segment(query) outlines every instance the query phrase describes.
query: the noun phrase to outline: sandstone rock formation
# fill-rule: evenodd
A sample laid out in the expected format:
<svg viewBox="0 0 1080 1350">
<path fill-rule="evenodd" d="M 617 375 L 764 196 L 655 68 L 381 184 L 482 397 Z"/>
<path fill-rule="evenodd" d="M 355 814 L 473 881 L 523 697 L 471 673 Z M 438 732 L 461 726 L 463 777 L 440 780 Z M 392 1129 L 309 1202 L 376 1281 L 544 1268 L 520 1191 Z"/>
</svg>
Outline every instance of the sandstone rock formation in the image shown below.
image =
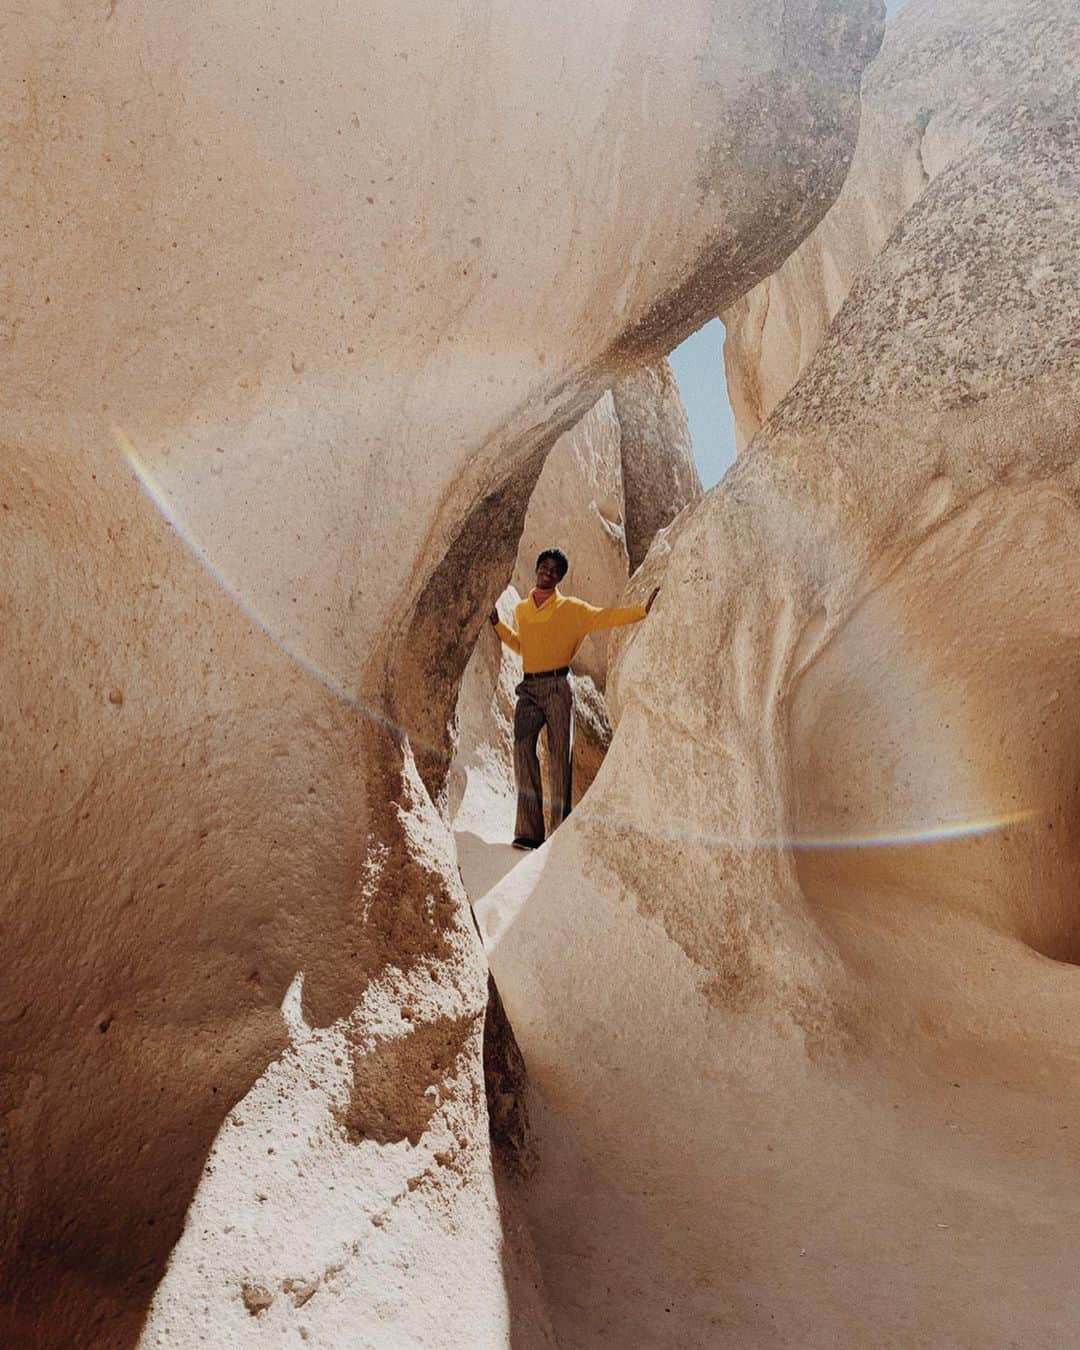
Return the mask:
<svg viewBox="0 0 1080 1350">
<path fill-rule="evenodd" d="M 1032 49 L 1029 41 L 1018 53 L 1004 36 L 994 42 L 968 31 L 970 14 L 981 16 L 983 7 L 926 5 L 925 0 L 909 0 L 888 24 L 881 55 L 868 70 L 863 83 L 863 111 L 856 154 L 839 198 L 818 227 L 781 268 L 721 313 L 726 330 L 724 360 L 739 449 L 743 449 L 811 360 L 858 274 L 877 256 L 899 220 L 938 175 L 981 140 L 988 110 L 1002 107 L 1015 93 L 1017 74 Z M 1022 77 L 1041 89 L 1038 63 Z M 1046 33 L 1048 20 L 1035 19 L 1036 35 Z M 1011 31 L 1004 21 L 999 33 Z"/>
<path fill-rule="evenodd" d="M 0 560 L 5 635 L 2 763 L 4 1156 L 1 1340 L 18 1345 L 120 1347 L 132 1343 L 201 1177 L 201 1191 L 147 1335 L 177 1343 L 309 1333 L 332 1344 L 344 1318 L 373 1344 L 430 1344 L 428 1315 L 438 1317 L 445 1345 L 502 1342 L 530 1303 L 506 1297 L 497 1198 L 490 1185 L 479 1045 L 487 984 L 446 835 L 427 798 L 443 783 L 456 685 L 484 616 L 509 574 L 527 500 L 549 447 L 630 367 L 652 359 L 779 264 L 836 197 L 856 134 L 859 76 L 879 37 L 879 0 L 674 4 L 430 6 L 250 3 L 182 8 L 156 0 L 83 6 L 48 0 L 6 15 L 3 117 L 14 165 L 2 205 L 5 260 Z"/>
<path fill-rule="evenodd" d="M 521 857 L 508 845 L 512 835 L 516 804 L 513 770 L 513 719 L 516 683 L 521 679 L 521 660 L 507 650 L 491 630 L 481 632 L 462 679 L 456 712 L 457 742 L 446 789 L 443 815 L 451 823 L 463 882 L 471 899 L 485 894 Z M 513 609 L 520 597 L 512 586 L 499 598 L 498 607 L 504 622 L 511 621 Z"/>
<path fill-rule="evenodd" d="M 701 483 L 694 461 L 685 410 L 670 365 L 665 361 L 629 374 L 613 386 L 612 395 L 620 429 L 620 450 L 629 562 L 631 572 L 641 564 L 657 532 L 669 525 L 678 513 L 702 494 Z"/>
<path fill-rule="evenodd" d="M 1080 1324 L 1063 1275 L 1075 1256 L 1080 1204 L 1074 1181 L 1080 998 L 1076 905 L 1077 668 L 1080 405 L 1076 318 L 1078 14 L 1071 2 L 910 0 L 868 86 L 893 87 L 909 71 L 921 92 L 899 112 L 904 135 L 927 115 L 953 127 L 925 186 L 859 276 L 804 373 L 721 484 L 670 533 L 664 588 L 653 614 L 615 662 L 607 692 L 622 711 L 612 746 L 583 809 L 480 906 L 490 959 L 529 1071 L 539 1170 L 520 1187 L 562 1345 L 1048 1347 L 1075 1342 Z M 987 86 L 953 122 L 951 72 L 962 67 Z"/>
</svg>

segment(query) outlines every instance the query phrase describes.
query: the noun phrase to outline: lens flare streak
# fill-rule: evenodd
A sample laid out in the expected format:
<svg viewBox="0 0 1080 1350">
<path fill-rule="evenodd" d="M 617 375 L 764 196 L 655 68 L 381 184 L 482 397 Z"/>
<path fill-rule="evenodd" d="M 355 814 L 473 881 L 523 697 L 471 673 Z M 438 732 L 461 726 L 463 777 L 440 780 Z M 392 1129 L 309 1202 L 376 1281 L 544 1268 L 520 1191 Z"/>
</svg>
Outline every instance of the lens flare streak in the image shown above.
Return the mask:
<svg viewBox="0 0 1080 1350">
<path fill-rule="evenodd" d="M 114 435 L 120 451 L 139 485 L 185 546 L 251 623 L 263 633 L 276 647 L 313 677 L 335 696 L 388 731 L 398 740 L 403 734 L 397 726 L 380 714 L 360 703 L 356 697 L 301 653 L 293 649 L 273 631 L 234 585 L 229 582 L 196 539 L 194 533 L 187 525 L 174 502 L 122 430 L 114 427 Z"/>
<path fill-rule="evenodd" d="M 804 835 L 796 834 L 753 837 L 643 826 L 626 820 L 619 820 L 578 808 L 577 817 L 595 822 L 608 830 L 649 836 L 674 843 L 760 851 L 798 851 L 898 847 L 938 843 L 985 835 L 1033 820 L 1038 812 L 1028 809 L 979 818 L 896 830 L 840 835 Z"/>
</svg>

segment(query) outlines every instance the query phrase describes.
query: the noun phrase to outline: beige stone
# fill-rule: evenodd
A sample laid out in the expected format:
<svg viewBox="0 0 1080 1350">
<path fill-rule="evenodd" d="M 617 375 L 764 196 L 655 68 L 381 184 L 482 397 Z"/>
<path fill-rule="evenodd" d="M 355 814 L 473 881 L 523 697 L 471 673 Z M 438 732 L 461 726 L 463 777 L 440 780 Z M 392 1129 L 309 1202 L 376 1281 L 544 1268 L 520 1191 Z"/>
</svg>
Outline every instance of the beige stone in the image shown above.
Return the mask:
<svg viewBox="0 0 1080 1350">
<path fill-rule="evenodd" d="M 559 1338 L 568 1345 L 1048 1347 L 1076 1341 L 1080 1328 L 1068 1280 L 1080 1217 L 1072 1136 L 1078 1100 L 1076 849 L 1080 387 L 1076 335 L 1078 11 L 1068 3 L 911 3 L 900 13 L 906 41 L 883 54 L 867 85 L 885 88 L 911 75 L 955 146 L 865 265 L 806 369 L 722 483 L 667 533 L 664 587 L 650 618 L 613 658 L 607 695 L 620 714 L 613 744 L 585 803 L 547 847 L 499 884 L 479 907 L 492 966 L 528 1067 L 538 1171 L 520 1185 Z M 898 112 L 905 135 L 927 107 L 922 93 Z M 968 78 L 952 113 L 952 71 Z M 649 586 L 651 558 L 634 581 Z"/>
<path fill-rule="evenodd" d="M 779 269 L 721 313 L 725 328 L 724 361 L 739 450 L 743 450 L 815 355 L 828 328 L 863 269 L 876 257 L 901 218 L 939 174 L 985 139 L 993 109 L 1000 116 L 1015 93 L 1018 66 L 1032 56 L 1024 78 L 1036 82 L 1054 21 L 1037 15 L 1020 63 L 1010 40 L 989 41 L 980 27 L 986 12 L 981 0 L 961 0 L 947 7 L 934 0 L 909 0 L 889 20 L 881 52 L 863 80 L 863 109 L 857 149 L 844 188 L 822 222 Z M 1003 16 L 1001 34 L 1012 30 Z"/>
<path fill-rule="evenodd" d="M 0 562 L 4 627 L 0 850 L 4 861 L 3 1111 L 6 1133 L 0 1340 L 49 1346 L 129 1346 L 199 1190 L 146 1335 L 179 1343 L 363 1337 L 376 1344 L 430 1344 L 433 1317 L 445 1346 L 504 1342 L 527 1309 L 504 1294 L 530 1280 L 500 1258 L 501 1211 L 490 1178 L 479 1046 L 487 983 L 445 834 L 426 797 L 444 780 L 457 683 L 485 614 L 510 570 L 527 500 L 549 446 L 630 366 L 653 359 L 776 265 L 818 220 L 838 190 L 856 134 L 858 77 L 878 38 L 878 0 L 851 0 L 805 10 L 781 3 L 543 5 L 251 3 L 220 6 L 44 1 L 5 16 L 2 116 L 11 168 L 2 204 L 4 299 Z M 358 1133 L 349 1102 L 381 1081 L 394 1086 Z M 277 1290 L 318 1278 L 327 1287 L 299 1309 Z M 245 1284 L 275 1294 L 255 1317 L 243 1304 Z"/>
<path fill-rule="evenodd" d="M 665 361 L 629 374 L 615 384 L 611 392 L 620 428 L 620 454 L 629 565 L 632 572 L 640 565 L 658 531 L 668 526 L 685 507 L 702 495 L 702 487 L 693 456 L 686 413 L 670 365 Z"/>
</svg>

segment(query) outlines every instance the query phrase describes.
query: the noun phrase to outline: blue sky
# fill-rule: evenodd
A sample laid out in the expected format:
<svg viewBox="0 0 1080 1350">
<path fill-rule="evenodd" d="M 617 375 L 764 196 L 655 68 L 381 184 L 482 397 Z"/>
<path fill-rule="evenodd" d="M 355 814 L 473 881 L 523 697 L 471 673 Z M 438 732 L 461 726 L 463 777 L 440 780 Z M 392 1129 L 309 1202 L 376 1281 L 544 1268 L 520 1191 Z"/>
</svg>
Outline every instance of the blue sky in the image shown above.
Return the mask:
<svg viewBox="0 0 1080 1350">
<path fill-rule="evenodd" d="M 683 342 L 669 357 L 687 411 L 694 455 L 703 485 L 707 489 L 716 483 L 735 458 L 734 426 L 724 378 L 722 352 L 724 329 L 719 320 L 715 318 Z M 900 7 L 904 0 L 886 0 L 886 11 L 892 14 Z"/>
<path fill-rule="evenodd" d="M 694 456 L 704 488 L 709 488 L 716 483 L 735 458 L 734 423 L 724 378 L 722 351 L 724 328 L 718 319 L 713 319 L 683 342 L 668 358 L 676 378 L 688 417 Z"/>
</svg>

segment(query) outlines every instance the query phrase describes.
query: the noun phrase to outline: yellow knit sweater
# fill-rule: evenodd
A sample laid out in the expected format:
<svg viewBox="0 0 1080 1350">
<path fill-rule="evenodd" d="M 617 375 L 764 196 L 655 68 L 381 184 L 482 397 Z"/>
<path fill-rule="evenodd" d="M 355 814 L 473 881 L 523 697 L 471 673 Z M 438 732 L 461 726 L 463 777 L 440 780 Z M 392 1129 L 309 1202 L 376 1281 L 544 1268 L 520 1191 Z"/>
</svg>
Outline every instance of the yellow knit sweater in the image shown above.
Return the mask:
<svg viewBox="0 0 1080 1350">
<path fill-rule="evenodd" d="M 530 595 L 515 607 L 515 631 L 499 621 L 495 629 L 503 642 L 521 655 L 525 674 L 555 669 L 569 665 L 580 643 L 589 632 L 635 623 L 647 617 L 645 607 L 639 604 L 623 607 L 599 608 L 573 596 L 564 596 L 557 588 L 555 593 L 538 608 Z"/>
</svg>

